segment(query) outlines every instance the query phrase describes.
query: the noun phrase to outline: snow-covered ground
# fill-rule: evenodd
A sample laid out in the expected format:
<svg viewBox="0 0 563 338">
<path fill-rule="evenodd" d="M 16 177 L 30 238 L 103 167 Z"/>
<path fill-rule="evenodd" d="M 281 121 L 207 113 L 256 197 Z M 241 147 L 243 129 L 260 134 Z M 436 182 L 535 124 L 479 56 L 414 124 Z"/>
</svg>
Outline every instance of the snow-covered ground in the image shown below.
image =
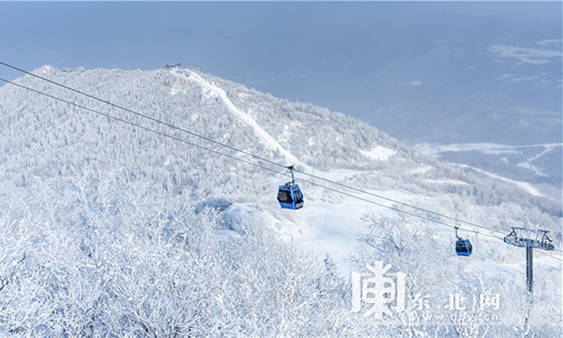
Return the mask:
<svg viewBox="0 0 563 338">
<path fill-rule="evenodd" d="M 306 192 L 306 208 L 299 210 L 283 210 L 281 219 L 264 210 L 256 210 L 256 206 L 244 204 L 234 206 L 226 212 L 239 222 L 269 224 L 274 231 L 279 231 L 286 240 L 299 245 L 302 249 L 320 257 L 331 256 L 336 262 L 342 277 L 348 279 L 354 267 L 350 259 L 359 244 L 359 238 L 367 234 L 366 217 L 371 214 L 392 218 L 402 216 L 398 211 L 379 207 L 365 201 L 330 193 L 323 197 L 323 190 L 313 188 Z M 474 267 L 470 268 L 476 270 L 484 264 L 489 264 L 488 273 L 499 275 L 506 271 L 521 276 L 525 265 L 522 259 L 514 257 L 523 250 L 503 245 L 501 232 L 487 231 L 477 227 L 465 226 L 472 236 L 471 240 L 477 252 L 477 258 L 467 261 Z M 441 244 L 450 249 L 450 255 L 455 256 L 453 245 L 455 238 L 453 230 L 449 227 L 438 224 L 422 224 L 424 232 L 437 234 Z M 421 198 L 404 192 L 396 191 L 369 191 L 389 198 L 417 205 L 421 202 Z M 560 252 L 550 253 L 549 257 L 540 251 L 536 260 L 541 264 L 556 270 L 560 270 L 563 257 Z M 486 252 L 493 249 L 504 251 L 495 262 L 479 251 Z M 404 226 L 409 227 L 422 226 L 411 218 Z M 463 182 L 445 180 L 436 182 L 443 184 L 468 184 Z M 391 202 L 382 202 L 389 207 L 397 207 Z M 361 171 L 356 175 L 363 175 Z"/>
<path fill-rule="evenodd" d="M 494 178 L 497 179 L 514 184 L 514 185 L 535 196 L 541 196 L 542 194 L 535 188 L 530 184 L 526 182 L 523 182 L 509 179 L 483 170 L 478 168 L 472 167 L 465 165 L 458 165 L 463 168 L 468 168 L 470 169 Z"/>
<path fill-rule="evenodd" d="M 252 129 L 265 145 L 276 151 L 278 151 L 291 163 L 295 165 L 300 164 L 300 161 L 292 154 L 285 149 L 269 134 L 256 123 L 249 113 L 244 112 L 240 109 L 236 107 L 226 94 L 225 90 L 212 83 L 205 80 L 195 72 L 187 70 L 183 71 L 174 71 L 175 75 L 183 77 L 187 79 L 195 81 L 201 86 L 204 93 L 206 93 L 206 98 L 220 99 L 220 102 L 225 105 L 232 114 L 244 124 L 248 126 Z"/>
<path fill-rule="evenodd" d="M 563 143 L 532 144 L 528 145 L 509 145 L 489 143 L 473 143 L 459 144 L 420 144 L 416 146 L 417 149 L 433 157 L 459 164 L 462 167 L 477 171 L 485 175 L 511 183 L 537 196 L 544 194 L 556 200 L 561 201 L 561 191 L 563 172 L 561 168 Z"/>
<path fill-rule="evenodd" d="M 381 146 L 377 146 L 368 151 L 361 151 L 362 154 L 370 158 L 377 160 L 386 160 L 391 156 L 393 156 L 396 152 L 393 150 Z"/>
<path fill-rule="evenodd" d="M 401 144 L 367 124 L 313 105 L 287 102 L 231 82 L 191 70 L 168 71 L 66 70 L 42 67 L 45 76 L 276 162 L 291 161 L 308 173 L 368 192 L 364 193 L 301 174 L 296 176 L 305 196 L 305 208 L 294 211 L 280 209 L 275 198 L 277 186 L 288 178 L 133 128 L 9 86 L 0 87 L 0 139 L 3 149 L 0 158 L 0 227 L 5 236 L 0 239 L 0 276 L 9 283 L 0 289 L 0 331 L 15 335 L 204 335 L 403 336 L 416 331 L 422 335 L 506 335 L 527 333 L 523 318 L 529 316 L 533 334 L 550 336 L 561 328 L 556 323 L 561 314 L 561 254 L 553 257 L 535 253 L 536 297 L 543 302 L 530 316 L 525 309 L 522 249 L 506 245 L 501 239 L 513 225 L 525 224 L 549 229 L 558 251 L 561 246 L 561 208 L 549 196 L 506 178 L 483 174 L 440 161 Z M 453 322 L 443 319 L 426 328 L 410 323 L 398 313 L 384 324 L 350 312 L 350 274 L 377 260 L 388 263 L 407 275 L 407 295 L 428 294 L 437 300 L 448 299 L 448 293 L 465 292 L 475 297 L 482 291 L 499 295 L 501 302 L 498 323 L 475 319 Z M 18 82 L 85 105 L 208 146 L 216 147 L 97 102 L 80 97 L 26 76 Z M 418 210 L 409 209 L 424 220 L 397 211 L 409 207 L 392 202 L 389 198 L 490 227 L 490 232 Z M 469 258 L 455 256 L 453 228 L 438 223 L 460 226 L 460 235 L 473 241 L 475 253 Z M 381 204 L 387 208 L 306 183 L 304 179 Z M 528 154 L 534 164 L 548 155 Z M 254 160 L 226 149 L 220 150 L 247 160 Z M 432 309 L 434 315 L 448 313 L 439 307 Z"/>
</svg>

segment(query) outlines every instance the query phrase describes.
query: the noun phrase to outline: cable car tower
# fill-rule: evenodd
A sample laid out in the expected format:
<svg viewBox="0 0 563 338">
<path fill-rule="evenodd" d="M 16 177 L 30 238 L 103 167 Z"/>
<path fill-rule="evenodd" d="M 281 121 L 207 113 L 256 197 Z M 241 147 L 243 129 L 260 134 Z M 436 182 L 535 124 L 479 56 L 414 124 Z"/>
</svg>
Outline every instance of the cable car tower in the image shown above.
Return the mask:
<svg viewBox="0 0 563 338">
<path fill-rule="evenodd" d="M 555 249 L 551 239 L 547 236 L 548 230 L 535 230 L 519 227 L 512 227 L 512 231 L 508 235 L 504 237 L 504 242 L 519 247 L 526 247 L 526 266 L 527 288 L 529 295 L 531 296 L 533 292 L 533 247 L 550 251 Z"/>
</svg>

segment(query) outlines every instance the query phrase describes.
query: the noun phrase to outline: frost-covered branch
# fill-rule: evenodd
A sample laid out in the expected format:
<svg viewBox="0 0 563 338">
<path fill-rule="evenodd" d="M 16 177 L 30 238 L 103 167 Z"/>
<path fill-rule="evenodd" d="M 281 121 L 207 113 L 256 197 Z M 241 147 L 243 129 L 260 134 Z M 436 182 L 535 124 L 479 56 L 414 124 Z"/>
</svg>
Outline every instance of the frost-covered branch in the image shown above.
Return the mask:
<svg viewBox="0 0 563 338">
<path fill-rule="evenodd" d="M 7 287 L 9 283 L 13 281 L 16 277 L 16 272 L 18 268 L 18 267 L 26 258 L 26 254 L 24 253 L 21 259 L 20 259 L 13 264 L 11 270 L 9 271 L 4 275 L 0 275 L 0 291 L 1 291 L 6 287 Z M 5 257 L 4 260 L 6 259 Z"/>
</svg>

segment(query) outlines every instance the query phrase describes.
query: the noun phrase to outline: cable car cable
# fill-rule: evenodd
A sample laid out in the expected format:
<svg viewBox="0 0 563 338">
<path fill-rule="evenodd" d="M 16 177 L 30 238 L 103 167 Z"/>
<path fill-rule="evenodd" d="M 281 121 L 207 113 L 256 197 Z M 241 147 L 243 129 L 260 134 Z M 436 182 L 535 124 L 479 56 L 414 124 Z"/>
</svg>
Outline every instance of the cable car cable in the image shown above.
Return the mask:
<svg viewBox="0 0 563 338">
<path fill-rule="evenodd" d="M 170 123 L 157 119 L 145 114 L 140 113 L 131 109 L 111 102 L 68 86 L 41 76 L 37 75 L 25 70 L 1 61 L 0 64 L 31 76 L 63 88 L 85 96 L 98 101 L 123 110 L 149 120 L 166 126 L 173 129 L 183 132 L 192 136 L 200 138 L 204 140 L 230 149 L 244 154 L 280 167 L 287 168 L 286 166 L 251 153 L 221 142 L 215 140 L 211 138 L 201 135 L 180 127 L 178 127 Z"/>
<path fill-rule="evenodd" d="M 169 123 L 135 111 L 68 86 L 41 76 L 32 73 L 28 71 L 1 61 L 0 64 L 23 73 L 85 96 L 109 105 L 126 111 L 141 117 L 177 130 L 187 134 L 238 152 L 282 168 L 287 168 L 287 166 L 221 142 L 176 126 Z M 299 170 L 294 169 L 295 172 L 358 192 L 369 195 L 421 211 L 461 223 L 484 229 L 503 236 L 504 234 L 499 231 L 483 225 L 450 216 L 403 202 L 341 183 Z M 44 94 L 40 92 L 14 83 L 5 79 L 1 79 L 2 81 L 13 84 L 40 94 Z M 69 104 L 76 105 L 72 102 L 68 101 L 45 94 L 50 97 L 55 99 L 59 99 Z M 337 190 L 325 187 L 309 181 L 308 183 L 326 188 L 335 191 Z M 244 160 L 225 154 L 225 156 L 245 162 Z M 201 147 L 216 153 L 223 154 L 207 147 Z M 135 124 L 135 125 L 143 129 L 150 130 L 152 129 Z M 185 143 L 196 146 L 198 145 L 186 141 Z M 91 110 L 90 108 L 80 106 L 80 108 Z M 158 131 L 154 131 L 164 136 L 165 134 Z M 114 118 L 123 122 L 128 123 L 123 120 Z M 356 195 L 346 194 L 350 197 Z M 439 223 L 441 224 L 450 226 L 449 224 Z M 378 205 L 384 206 L 380 202 Z M 399 210 L 394 208 L 392 210 Z M 403 210 L 401 211 L 407 213 L 407 212 Z M 424 219 L 431 220 L 429 218 Z"/>
<path fill-rule="evenodd" d="M 179 137 L 165 133 L 161 131 L 146 127 L 137 123 L 126 120 L 82 105 L 20 84 L 1 78 L 0 81 L 7 83 L 50 98 L 94 113 L 132 126 L 138 128 L 155 133 L 161 136 L 167 137 L 177 141 L 209 151 L 217 154 L 223 156 L 273 172 L 284 177 L 288 177 L 286 173 L 260 164 L 255 162 L 248 161 L 235 156 L 218 151 L 214 149 L 191 142 Z M 311 181 L 310 180 L 300 179 L 300 181 L 306 183 L 335 192 L 343 195 L 361 200 L 382 207 L 396 211 L 431 222 L 447 226 L 454 227 L 450 224 L 446 223 L 437 220 L 400 209 L 394 207 L 339 190 Z M 498 237 L 490 236 L 497 239 Z"/>
<path fill-rule="evenodd" d="M 218 151 L 202 145 L 191 142 L 179 137 L 165 133 L 161 131 L 149 128 L 133 122 L 105 113 L 96 110 L 55 96 L 11 81 L 1 78 L 1 81 L 53 99 L 94 113 L 132 126 L 147 131 L 205 150 L 250 165 L 272 172 L 279 176 L 288 177 L 285 173 L 269 167 Z M 400 209 L 390 206 L 333 188 L 325 186 L 321 184 L 307 180 L 301 179 L 302 182 L 306 183 L 353 198 L 385 208 L 402 213 L 434 223 L 454 228 L 454 230 L 456 226 Z M 465 230 L 467 231 L 482 235 L 495 239 L 504 239 L 493 235 L 473 230 Z M 557 260 L 561 260 L 561 258 L 550 254 L 546 252 L 540 252 Z M 494 230 L 486 229 L 493 232 Z"/>
<path fill-rule="evenodd" d="M 138 128 L 155 133 L 161 136 L 167 137 L 202 149 L 208 151 L 255 166 L 267 170 L 286 176 L 283 172 L 261 165 L 257 163 L 248 161 L 232 155 L 224 153 L 208 147 L 194 143 L 173 135 L 170 135 L 160 131 L 146 127 L 136 123 L 105 113 L 93 109 L 52 95 L 8 80 L 0 78 L 1 81 L 27 90 L 65 103 L 94 113 Z"/>
<path fill-rule="evenodd" d="M 131 109 L 100 98 L 95 96 L 41 76 L 7 63 L 0 61 L 0 65 L 2 65 L 12 69 L 42 80 L 55 85 L 117 108 L 124 110 L 128 112 L 157 123 L 162 124 L 168 127 L 202 139 L 211 143 L 227 148 L 254 158 L 282 168 L 287 168 L 287 165 L 282 164 L 227 144 L 220 142 L 208 137 L 195 133 L 184 128 L 178 127 L 170 123 L 157 119 L 145 114 L 140 113 Z M 369 195 L 421 211 L 452 220 L 456 222 L 462 223 L 497 233 L 503 235 L 500 231 L 488 227 L 484 225 L 468 221 L 430 210 L 408 203 L 386 197 L 382 195 L 367 191 L 342 183 L 321 177 L 298 169 L 294 169 L 295 172 L 317 179 L 364 194 Z"/>
</svg>

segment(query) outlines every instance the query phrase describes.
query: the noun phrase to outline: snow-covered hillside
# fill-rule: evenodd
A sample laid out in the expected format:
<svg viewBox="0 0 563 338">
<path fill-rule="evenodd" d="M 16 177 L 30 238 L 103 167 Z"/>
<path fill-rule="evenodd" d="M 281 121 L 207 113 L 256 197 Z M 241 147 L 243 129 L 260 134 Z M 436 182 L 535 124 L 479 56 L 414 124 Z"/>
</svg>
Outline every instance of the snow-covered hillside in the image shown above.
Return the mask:
<svg viewBox="0 0 563 338">
<path fill-rule="evenodd" d="M 416 146 L 417 150 L 424 152 L 441 160 L 449 161 L 496 178 L 509 182 L 536 195 L 546 195 L 562 203 L 561 189 L 563 176 L 562 167 L 563 160 L 562 143 L 553 143 L 509 146 L 501 144 L 487 143 L 471 143 L 467 144 L 448 144 L 444 145 L 428 144 L 420 144 Z"/>
<path fill-rule="evenodd" d="M 485 231 L 460 224 L 463 237 L 470 237 L 476 252 L 469 258 L 455 257 L 453 229 L 300 182 L 305 194 L 305 208 L 297 211 L 280 210 L 275 197 L 277 186 L 288 178 L 120 123 L 10 85 L 0 87 L 0 226 L 4 235 L 0 239 L 0 333 L 8 335 L 60 334 L 77 335 L 250 335 L 333 336 L 438 334 L 443 335 L 519 335 L 530 329 L 533 334 L 550 335 L 558 332 L 561 318 L 561 260 L 535 253 L 535 281 L 537 305 L 532 311 L 529 328 L 525 328 L 524 251 L 471 231 Z M 285 101 L 232 82 L 187 69 L 147 71 L 60 69 L 44 66 L 35 73 L 128 108 L 254 154 L 387 197 L 484 225 L 504 234 L 513 226 L 524 225 L 548 229 L 561 257 L 561 204 L 556 200 L 508 181 L 445 164 L 403 145 L 377 129 L 355 119 L 313 105 Z M 453 292 L 464 291 L 474 297 L 478 291 L 500 294 L 499 321 L 488 322 L 482 318 L 439 320 L 425 327 L 398 313 L 382 323 L 351 312 L 350 272 L 359 271 L 375 260 L 385 261 L 407 274 L 407 294 L 428 294 L 440 301 Z M 16 82 L 77 103 L 248 160 L 252 159 L 26 75 Z M 346 191 L 391 207 L 398 207 L 391 202 L 355 192 Z M 445 313 L 440 309 L 431 309 L 433 315 Z"/>
</svg>

